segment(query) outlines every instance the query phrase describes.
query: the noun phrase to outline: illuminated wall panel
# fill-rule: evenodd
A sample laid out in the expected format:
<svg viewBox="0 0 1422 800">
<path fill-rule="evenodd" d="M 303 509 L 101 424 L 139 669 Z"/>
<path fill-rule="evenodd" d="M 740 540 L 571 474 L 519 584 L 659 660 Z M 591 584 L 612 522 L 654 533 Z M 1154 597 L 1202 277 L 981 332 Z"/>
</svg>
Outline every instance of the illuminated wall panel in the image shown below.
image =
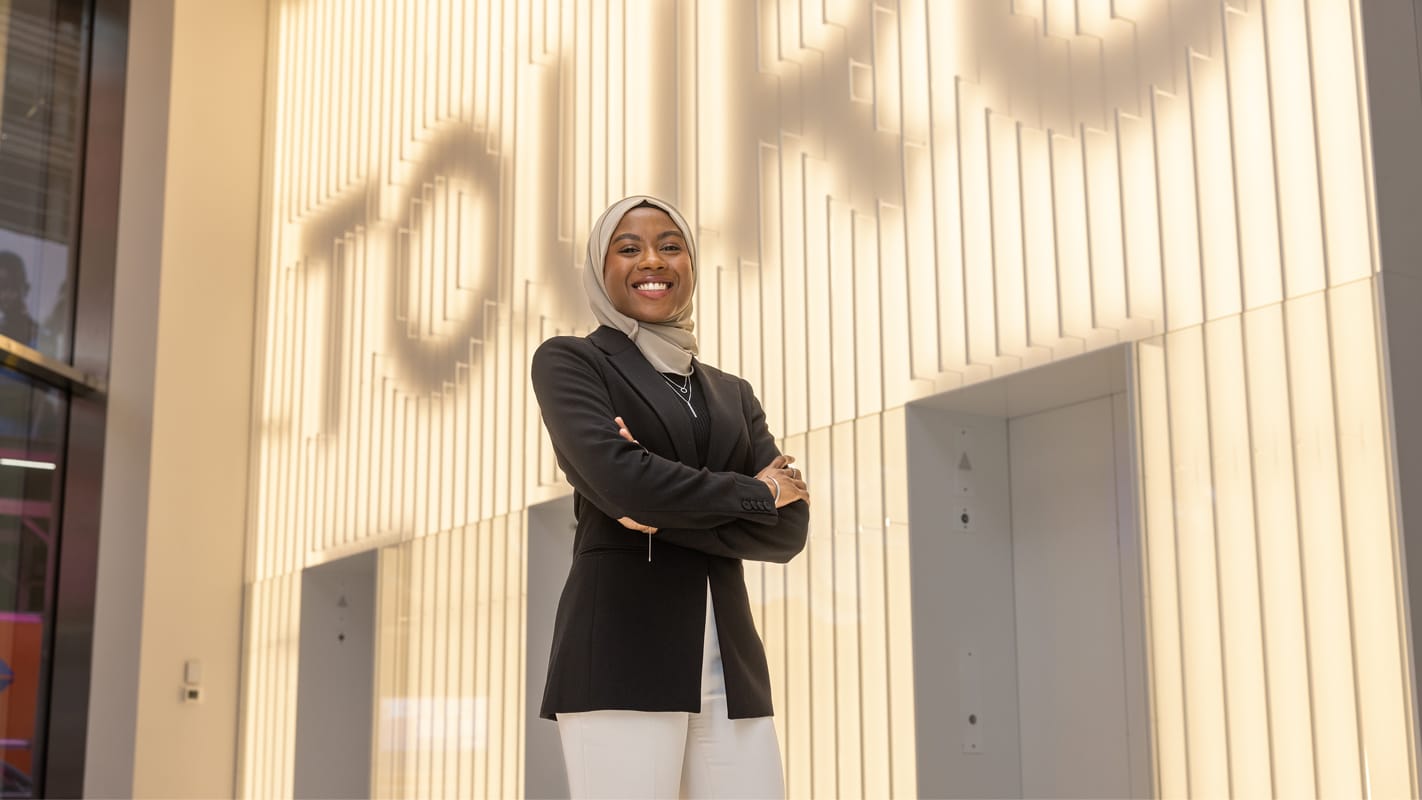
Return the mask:
<svg viewBox="0 0 1422 800">
<path fill-rule="evenodd" d="M 1225 709 L 1229 728 L 1228 747 L 1232 792 L 1239 797 L 1269 796 L 1272 789 L 1269 779 L 1268 691 L 1263 648 L 1265 630 L 1261 622 L 1258 547 L 1254 530 L 1254 500 L 1252 488 L 1250 436 L 1247 407 L 1242 320 L 1233 315 L 1205 325 L 1203 347 L 1208 356 L 1201 384 L 1208 386 L 1209 450 L 1214 504 L 1214 539 L 1218 568 L 1218 605 L 1221 610 L 1219 640 L 1225 686 L 1231 694 Z"/>
<path fill-rule="evenodd" d="M 1398 574 L 1399 548 L 1387 515 L 1386 432 L 1383 422 L 1383 397 L 1376 349 L 1366 346 L 1377 327 L 1374 298 L 1368 282 L 1360 282 L 1335 289 L 1329 297 L 1328 320 L 1334 351 L 1347 354 L 1332 359 L 1338 453 L 1341 470 L 1339 492 L 1344 497 L 1343 519 L 1357 688 L 1358 720 L 1368 788 L 1375 797 L 1412 791 L 1408 753 L 1415 745 L 1408 710 L 1407 675 L 1399 669 L 1405 639 L 1400 633 L 1406 616 L 1397 600 L 1400 590 L 1395 581 L 1365 579 L 1361 576 L 1388 576 Z"/>
<path fill-rule="evenodd" d="M 1220 641 L 1221 616 L 1213 510 L 1205 352 L 1200 327 L 1173 332 L 1165 337 L 1167 397 L 1171 423 L 1170 445 L 1174 504 L 1175 551 L 1186 728 L 1187 773 L 1191 795 L 1220 797 L 1229 795 L 1228 739 L 1219 735 L 1225 726 L 1225 690 Z"/>
<path fill-rule="evenodd" d="M 1308 696 L 1308 644 L 1301 578 L 1299 528 L 1295 489 L 1294 452 L 1291 417 L 1282 411 L 1288 407 L 1287 347 L 1281 306 L 1265 306 L 1244 317 L 1245 366 L 1251 443 L 1256 533 L 1259 556 L 1262 623 L 1268 635 L 1263 641 L 1268 674 L 1271 775 L 1278 796 L 1312 796 L 1316 794 L 1315 765 L 1312 704 L 1301 701 Z"/>
<path fill-rule="evenodd" d="M 787 566 L 750 565 L 746 575 L 770 661 L 789 791 L 795 797 L 915 795 L 903 404 L 912 399 L 1124 340 L 1140 340 L 1138 413 L 1156 789 L 1165 796 L 1417 792 L 1382 380 L 1372 296 L 1375 259 L 1355 4 L 1342 0 L 985 0 L 981 2 L 801 0 L 272 0 L 266 201 L 241 788 L 246 797 L 290 794 L 300 570 L 355 551 L 382 547 L 375 782 L 380 796 L 511 796 L 522 792 L 522 725 L 523 683 L 523 509 L 566 492 L 527 384 L 528 356 L 545 337 L 589 331 L 579 272 L 590 221 L 626 192 L 657 193 L 681 205 L 700 238 L 698 325 L 703 357 L 755 384 L 772 428 L 804 467 L 817 493 L 808 551 Z"/>
<path fill-rule="evenodd" d="M 1164 795 L 1407 795 L 1414 785 L 1408 668 L 1403 654 L 1401 585 L 1395 533 L 1386 496 L 1383 413 L 1373 281 L 1366 279 L 1158 338 L 1140 350 L 1146 540 L 1158 781 Z M 1191 503 L 1188 494 L 1203 491 L 1207 495 Z"/>
</svg>

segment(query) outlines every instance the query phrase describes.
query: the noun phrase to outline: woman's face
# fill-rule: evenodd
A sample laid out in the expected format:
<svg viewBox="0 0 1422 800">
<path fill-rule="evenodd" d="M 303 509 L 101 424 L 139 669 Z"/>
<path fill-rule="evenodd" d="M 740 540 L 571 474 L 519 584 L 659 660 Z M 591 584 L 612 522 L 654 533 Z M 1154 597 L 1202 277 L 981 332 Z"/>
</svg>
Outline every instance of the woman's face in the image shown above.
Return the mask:
<svg viewBox="0 0 1422 800">
<path fill-rule="evenodd" d="M 666 212 L 656 208 L 640 207 L 628 211 L 621 219 L 610 241 L 606 255 L 603 278 L 608 295 L 614 307 L 623 314 L 641 322 L 654 323 L 666 322 L 678 316 L 691 302 L 694 285 L 693 268 L 683 234 Z"/>
</svg>

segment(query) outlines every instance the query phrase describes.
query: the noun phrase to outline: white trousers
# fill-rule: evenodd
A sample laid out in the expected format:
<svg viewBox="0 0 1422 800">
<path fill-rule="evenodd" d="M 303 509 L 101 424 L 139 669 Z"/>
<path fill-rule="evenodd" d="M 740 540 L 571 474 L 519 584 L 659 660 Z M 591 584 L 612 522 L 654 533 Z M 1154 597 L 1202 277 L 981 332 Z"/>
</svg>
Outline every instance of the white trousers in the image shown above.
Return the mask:
<svg viewBox="0 0 1422 800">
<path fill-rule="evenodd" d="M 610 710 L 557 714 L 571 798 L 784 798 L 784 782 L 778 743 L 772 717 L 729 720 L 718 643 L 708 586 L 706 636 L 703 649 L 701 713 Z"/>
</svg>

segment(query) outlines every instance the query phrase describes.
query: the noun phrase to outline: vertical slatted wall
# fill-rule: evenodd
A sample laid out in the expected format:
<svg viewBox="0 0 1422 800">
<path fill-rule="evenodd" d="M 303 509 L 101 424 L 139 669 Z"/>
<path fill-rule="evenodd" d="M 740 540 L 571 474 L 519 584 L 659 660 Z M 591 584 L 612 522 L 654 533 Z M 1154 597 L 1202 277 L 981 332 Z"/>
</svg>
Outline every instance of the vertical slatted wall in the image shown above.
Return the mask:
<svg viewBox="0 0 1422 800">
<path fill-rule="evenodd" d="M 480 0 L 273 0 L 256 485 L 252 502 L 242 791 L 277 798 L 291 792 L 299 573 L 307 565 L 372 547 L 383 551 L 375 789 L 383 796 L 519 796 L 523 721 L 524 508 L 565 492 L 526 380 L 529 354 L 544 337 L 589 329 L 578 273 L 589 222 L 618 196 L 645 191 L 676 201 L 697 228 L 701 254 L 697 325 L 703 359 L 751 380 L 785 449 L 799 456 L 818 496 L 808 551 L 790 564 L 747 570 L 758 621 L 770 654 L 789 792 L 796 797 L 915 795 L 903 406 L 910 399 L 1128 339 L 1141 339 L 1141 426 L 1156 778 L 1163 795 L 1416 793 L 1373 285 L 1375 262 L 1357 13 L 1351 0 Z"/>
</svg>

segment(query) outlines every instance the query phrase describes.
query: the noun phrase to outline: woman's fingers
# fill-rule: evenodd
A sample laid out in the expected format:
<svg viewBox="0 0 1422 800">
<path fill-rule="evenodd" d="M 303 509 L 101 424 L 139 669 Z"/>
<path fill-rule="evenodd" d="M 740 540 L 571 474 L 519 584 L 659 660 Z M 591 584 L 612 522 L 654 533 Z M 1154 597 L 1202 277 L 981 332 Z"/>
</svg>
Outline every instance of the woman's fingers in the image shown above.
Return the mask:
<svg viewBox="0 0 1422 800">
<path fill-rule="evenodd" d="M 764 467 L 761 471 L 764 472 L 771 470 L 777 470 L 783 468 L 788 462 L 788 456 L 782 455 L 778 455 L 771 462 Z"/>
<path fill-rule="evenodd" d="M 807 483 L 801 479 L 791 478 L 788 481 L 794 494 L 798 495 L 798 499 L 803 499 L 808 503 L 810 498 L 809 495 Z"/>
<path fill-rule="evenodd" d="M 636 439 L 632 436 L 622 417 L 618 416 L 613 418 L 618 426 L 619 435 L 626 440 L 633 443 L 638 443 Z"/>
<path fill-rule="evenodd" d="M 774 475 L 778 478 L 779 472 L 784 469 L 787 465 L 793 461 L 793 457 L 783 454 L 776 457 L 768 464 L 757 473 L 755 477 L 762 480 L 769 476 Z"/>
<path fill-rule="evenodd" d="M 799 500 L 809 502 L 810 498 L 807 483 L 799 469 L 787 466 L 794 458 L 790 456 L 780 456 L 758 474 L 757 478 L 767 482 L 768 487 L 778 485 L 779 490 L 775 508 L 780 508 Z"/>
<path fill-rule="evenodd" d="M 629 517 L 624 516 L 618 519 L 618 522 L 630 530 L 648 534 L 655 534 L 658 530 L 658 528 L 641 524 L 637 522 Z"/>
</svg>

